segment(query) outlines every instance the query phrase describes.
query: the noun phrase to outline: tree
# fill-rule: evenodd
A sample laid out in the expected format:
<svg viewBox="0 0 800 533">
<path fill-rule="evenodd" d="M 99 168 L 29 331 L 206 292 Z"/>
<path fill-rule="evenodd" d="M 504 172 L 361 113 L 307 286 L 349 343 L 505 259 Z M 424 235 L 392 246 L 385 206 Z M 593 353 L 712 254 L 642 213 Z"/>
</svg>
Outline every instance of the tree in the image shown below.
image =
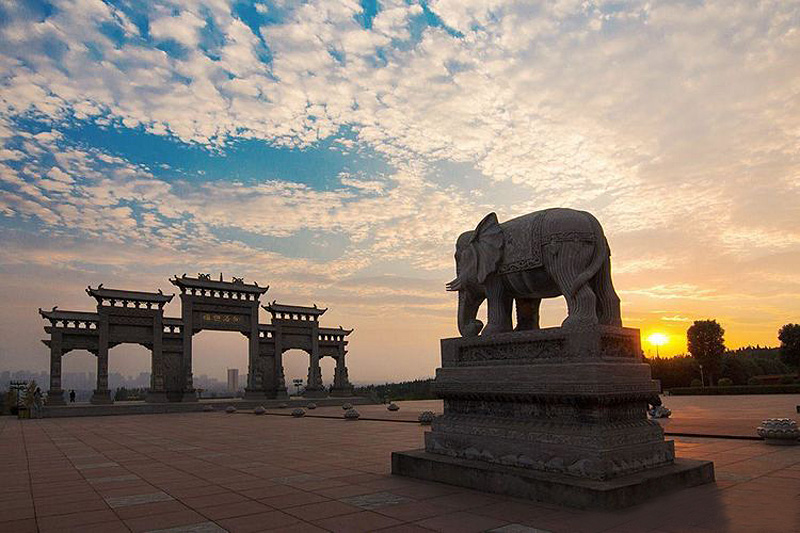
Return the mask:
<svg viewBox="0 0 800 533">
<path fill-rule="evenodd" d="M 780 352 L 783 362 L 792 367 L 798 368 L 800 374 L 800 344 L 800 324 L 794 324 L 790 323 L 783 326 L 779 329 L 778 337 L 781 342 Z"/>
<path fill-rule="evenodd" d="M 694 322 L 687 331 L 688 349 L 691 354 L 703 368 L 704 375 L 708 376 L 709 385 L 714 385 L 713 377 L 719 372 L 722 360 L 722 356 L 726 350 L 724 343 L 724 329 L 714 320 L 701 320 Z"/>
</svg>

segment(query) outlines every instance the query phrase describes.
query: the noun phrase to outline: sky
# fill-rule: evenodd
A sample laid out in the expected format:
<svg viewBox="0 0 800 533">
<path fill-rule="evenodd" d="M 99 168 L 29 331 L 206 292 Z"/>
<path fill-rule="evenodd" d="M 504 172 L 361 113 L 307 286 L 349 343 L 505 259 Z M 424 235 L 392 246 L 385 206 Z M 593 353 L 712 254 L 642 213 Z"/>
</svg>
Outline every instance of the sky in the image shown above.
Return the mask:
<svg viewBox="0 0 800 533">
<path fill-rule="evenodd" d="M 603 224 L 612 250 L 612 270 L 626 326 L 669 336 L 661 356 L 684 352 L 686 328 L 695 320 L 714 318 L 725 327 L 727 346 L 777 345 L 777 328 L 800 319 L 800 5 L 785 1 L 582 1 L 422 0 L 376 1 L 0 0 L 0 369 L 48 369 L 49 357 L 37 308 L 92 310 L 94 302 L 83 292 L 87 285 L 172 293 L 171 274 L 221 273 L 272 287 L 264 299 L 328 307 L 323 325 L 353 327 L 347 362 L 354 382 L 384 382 L 432 376 L 439 362 L 439 338 L 456 336 L 456 296 L 443 288 L 454 275 L 454 239 L 494 210 L 501 221 L 556 205 L 592 211 Z M 194 339 L 195 371 L 223 378 L 227 367 L 246 367 L 246 339 L 240 334 L 203 332 Z M 132 375 L 150 368 L 145 348 L 120 346 L 111 351 L 110 370 Z M 543 304 L 543 326 L 557 326 L 567 313 L 562 298 Z M 65 357 L 64 372 L 91 370 L 92 356 L 78 353 Z M 287 378 L 304 373 L 306 359 L 287 356 Z M 166 308 L 169 316 L 180 314 L 176 301 Z"/>
</svg>

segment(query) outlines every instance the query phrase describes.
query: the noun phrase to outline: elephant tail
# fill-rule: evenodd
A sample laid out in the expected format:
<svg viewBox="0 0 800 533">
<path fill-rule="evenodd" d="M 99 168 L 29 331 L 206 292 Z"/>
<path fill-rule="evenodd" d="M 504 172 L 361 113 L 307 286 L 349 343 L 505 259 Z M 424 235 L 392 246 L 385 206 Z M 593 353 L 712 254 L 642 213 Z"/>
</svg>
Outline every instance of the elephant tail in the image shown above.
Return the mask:
<svg viewBox="0 0 800 533">
<path fill-rule="evenodd" d="M 610 250 L 601 225 L 593 215 L 589 213 L 583 213 L 588 217 L 591 222 L 596 241 L 595 251 L 592 261 L 588 267 L 576 277 L 571 289 L 571 296 L 574 297 L 580 288 L 590 281 L 599 272 L 603 265 L 608 259 L 610 255 Z"/>
</svg>

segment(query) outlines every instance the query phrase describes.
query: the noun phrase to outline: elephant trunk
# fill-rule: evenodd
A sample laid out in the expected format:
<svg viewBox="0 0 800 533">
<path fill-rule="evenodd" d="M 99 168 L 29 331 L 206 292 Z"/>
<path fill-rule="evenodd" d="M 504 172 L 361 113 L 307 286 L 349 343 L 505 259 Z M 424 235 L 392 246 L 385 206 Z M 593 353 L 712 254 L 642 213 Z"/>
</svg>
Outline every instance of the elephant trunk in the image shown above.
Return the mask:
<svg viewBox="0 0 800 533">
<path fill-rule="evenodd" d="M 483 323 L 476 318 L 478 310 L 485 297 L 475 295 L 467 290 L 463 289 L 459 291 L 458 314 L 458 327 L 460 334 L 464 337 L 468 337 L 477 336 L 483 327 Z"/>
</svg>

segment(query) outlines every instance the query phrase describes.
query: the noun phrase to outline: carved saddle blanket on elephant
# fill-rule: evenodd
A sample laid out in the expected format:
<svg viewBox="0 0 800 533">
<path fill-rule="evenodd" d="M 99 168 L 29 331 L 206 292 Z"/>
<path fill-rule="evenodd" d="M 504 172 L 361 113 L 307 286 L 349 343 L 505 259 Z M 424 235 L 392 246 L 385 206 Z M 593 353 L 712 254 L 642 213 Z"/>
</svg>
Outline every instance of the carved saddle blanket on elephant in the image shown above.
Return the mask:
<svg viewBox="0 0 800 533">
<path fill-rule="evenodd" d="M 572 240 L 579 241 L 594 241 L 596 236 L 592 233 L 578 232 L 562 232 L 554 233 L 546 231 L 544 223 L 548 214 L 557 209 L 546 209 L 512 219 L 500 224 L 503 233 L 504 243 L 503 257 L 497 273 L 502 274 L 525 271 L 543 266 L 542 253 L 544 245 L 553 242 Z"/>
</svg>

